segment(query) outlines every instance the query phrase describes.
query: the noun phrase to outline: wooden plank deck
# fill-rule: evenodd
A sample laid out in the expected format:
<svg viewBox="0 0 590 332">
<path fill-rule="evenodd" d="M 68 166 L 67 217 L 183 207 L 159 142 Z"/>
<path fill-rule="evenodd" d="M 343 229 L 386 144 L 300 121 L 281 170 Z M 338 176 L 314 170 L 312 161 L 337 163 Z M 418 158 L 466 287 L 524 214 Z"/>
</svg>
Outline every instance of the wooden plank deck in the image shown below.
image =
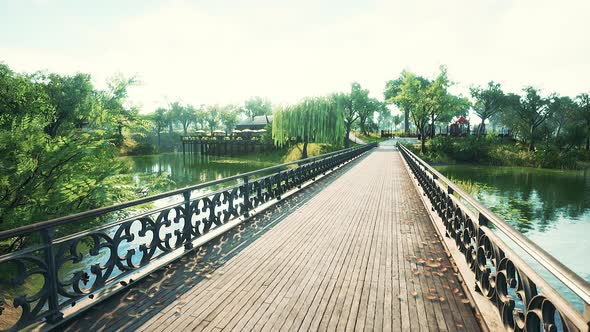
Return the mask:
<svg viewBox="0 0 590 332">
<path fill-rule="evenodd" d="M 173 267 L 155 277 L 155 281 L 170 280 L 172 286 L 157 288 L 153 295 L 131 300 L 133 289 L 121 295 L 119 303 L 115 298 L 81 316 L 66 327 L 69 331 L 94 330 L 183 331 L 187 330 L 218 331 L 222 330 L 301 331 L 315 330 L 436 331 L 481 330 L 472 310 L 466 302 L 457 278 L 406 170 L 400 155 L 392 146 L 382 146 L 314 189 L 311 196 L 298 196 L 279 207 L 280 217 L 259 225 L 245 225 L 237 232 L 202 250 L 217 251 L 225 244 L 228 255 L 206 255 L 202 252 L 185 258 L 183 265 L 192 267 L 178 274 Z M 256 235 L 228 250 L 228 243 L 249 232 Z"/>
</svg>

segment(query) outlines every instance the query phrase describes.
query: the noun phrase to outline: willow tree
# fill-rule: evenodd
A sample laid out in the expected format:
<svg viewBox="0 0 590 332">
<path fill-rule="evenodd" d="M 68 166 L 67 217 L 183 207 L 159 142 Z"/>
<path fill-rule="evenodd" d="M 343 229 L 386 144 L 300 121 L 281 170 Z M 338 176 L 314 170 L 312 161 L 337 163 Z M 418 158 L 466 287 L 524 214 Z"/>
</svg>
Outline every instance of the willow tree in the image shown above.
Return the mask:
<svg viewBox="0 0 590 332">
<path fill-rule="evenodd" d="M 308 143 L 326 143 L 338 146 L 342 145 L 342 137 L 345 131 L 344 116 L 341 104 L 337 102 L 334 98 L 322 97 L 316 97 L 314 98 L 307 98 L 297 104 L 279 108 L 274 114 L 272 126 L 272 134 L 275 145 L 281 147 L 293 140 L 303 143 L 302 158 L 307 158 L 307 147 Z"/>
<path fill-rule="evenodd" d="M 425 143 L 429 120 L 433 106 L 434 108 L 437 92 L 437 86 L 431 81 L 408 71 L 404 71 L 401 76 L 402 80 L 399 91 L 390 101 L 396 105 L 401 109 L 408 110 L 414 124 L 419 132 L 421 141 L 421 152 L 425 153 Z"/>
</svg>

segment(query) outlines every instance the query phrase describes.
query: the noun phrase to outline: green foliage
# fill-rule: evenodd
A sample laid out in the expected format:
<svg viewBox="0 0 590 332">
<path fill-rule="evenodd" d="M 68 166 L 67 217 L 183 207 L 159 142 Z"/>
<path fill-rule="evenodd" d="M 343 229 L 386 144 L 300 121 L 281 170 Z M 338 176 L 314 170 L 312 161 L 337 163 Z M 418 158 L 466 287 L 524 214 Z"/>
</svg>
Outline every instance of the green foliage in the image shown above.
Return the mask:
<svg viewBox="0 0 590 332">
<path fill-rule="evenodd" d="M 337 148 L 329 144 L 309 143 L 307 149 L 307 153 L 308 157 L 312 157 L 331 152 L 335 151 Z M 303 151 L 303 143 L 299 143 L 292 146 L 288 151 L 281 162 L 285 163 L 295 161 L 302 159 Z"/>
<path fill-rule="evenodd" d="M 207 124 L 208 128 L 211 133 L 212 134 L 214 130 L 216 130 L 219 125 L 220 119 L 220 115 L 223 109 L 221 106 L 217 105 L 211 105 L 207 107 L 207 110 L 204 115 L 204 119 Z"/>
<path fill-rule="evenodd" d="M 474 112 L 482 119 L 477 132 L 479 135 L 485 134 L 485 121 L 493 117 L 506 110 L 510 105 L 509 100 L 502 90 L 500 84 L 490 81 L 486 88 L 478 87 L 472 87 L 470 90 L 472 98 L 475 100 L 473 107 Z"/>
<path fill-rule="evenodd" d="M 272 106 L 270 101 L 266 99 L 259 97 L 252 97 L 244 103 L 243 113 L 244 112 L 248 118 L 253 119 L 255 116 L 270 115 L 272 114 Z"/>
<path fill-rule="evenodd" d="M 376 112 L 385 112 L 385 105 L 377 100 L 369 97 L 369 92 L 367 89 L 363 89 L 359 83 L 353 82 L 351 85 L 351 93 L 338 93 L 331 96 L 334 102 L 342 108 L 345 129 L 344 136 L 344 144 L 347 149 L 349 146 L 349 135 L 355 122 L 359 119 L 359 129 L 364 133 L 368 133 L 369 129 L 372 125 L 373 117 Z"/>
<path fill-rule="evenodd" d="M 272 128 L 272 133 L 275 145 L 281 147 L 293 141 L 303 142 L 303 158 L 307 156 L 307 143 L 325 143 L 337 146 L 341 144 L 344 133 L 344 121 L 342 107 L 334 98 L 326 97 L 318 97 L 314 98 L 307 98 L 297 104 L 280 108 L 274 113 Z"/>
<path fill-rule="evenodd" d="M 524 94 L 520 99 L 518 103 L 514 103 L 505 114 L 504 119 L 504 123 L 513 128 L 524 141 L 528 143 L 529 150 L 533 151 L 535 147 L 535 142 L 538 137 L 538 133 L 537 129 L 551 116 L 552 110 L 550 106 L 553 101 L 553 97 L 549 97 L 545 98 L 540 95 L 540 91 L 530 86 L 523 89 Z"/>
<path fill-rule="evenodd" d="M 527 146 L 509 139 L 503 139 L 491 134 L 479 137 L 473 136 L 465 138 L 436 137 L 428 142 L 427 153 L 421 155 L 432 163 L 472 163 L 480 165 L 507 166 L 520 166 L 550 168 L 572 169 L 580 167 L 578 161 L 587 158 L 580 150 L 563 150 L 551 145 L 536 152 L 530 151 Z M 418 152 L 412 145 L 411 147 L 414 151 Z"/>
<path fill-rule="evenodd" d="M 221 122 L 225 129 L 226 133 L 230 133 L 235 127 L 239 120 L 239 114 L 241 110 L 236 107 L 237 106 L 231 105 L 227 105 L 222 107 L 219 113 L 219 118 Z"/>
<path fill-rule="evenodd" d="M 396 94 L 388 100 L 393 103 L 401 109 L 407 111 L 411 117 L 413 122 L 421 135 L 422 139 L 421 151 L 425 152 L 425 139 L 426 129 L 436 95 L 436 88 L 431 81 L 407 71 L 403 71 L 399 80 L 401 83 L 396 89 Z"/>
<path fill-rule="evenodd" d="M 61 76 L 53 74 L 36 73 L 32 75 L 14 73 L 6 65 L 0 65 L 0 153 L 4 156 L 0 160 L 0 230 L 7 229 L 103 206 L 139 195 L 135 190 L 110 190 L 113 185 L 123 183 L 122 177 L 127 168 L 116 157 L 119 148 L 129 135 L 125 131 L 132 128 L 138 134 L 145 121 L 136 117 L 136 110 L 125 106 L 127 94 L 126 88 L 132 81 L 117 77 L 109 83 L 107 90 L 95 90 L 88 75 Z"/>
</svg>

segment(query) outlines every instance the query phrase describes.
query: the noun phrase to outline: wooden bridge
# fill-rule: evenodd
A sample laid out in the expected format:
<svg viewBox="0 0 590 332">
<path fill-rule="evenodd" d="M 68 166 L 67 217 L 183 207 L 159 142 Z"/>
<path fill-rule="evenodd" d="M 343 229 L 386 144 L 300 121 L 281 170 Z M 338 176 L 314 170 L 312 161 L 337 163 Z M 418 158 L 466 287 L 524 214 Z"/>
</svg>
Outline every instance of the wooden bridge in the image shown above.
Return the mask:
<svg viewBox="0 0 590 332">
<path fill-rule="evenodd" d="M 101 302 L 87 305 L 95 299 L 84 298 L 78 302 L 93 309 L 78 313 L 73 300 L 71 309 L 61 309 L 67 319 L 57 319 L 36 328 L 72 331 L 183 331 L 260 330 L 269 331 L 364 330 L 387 331 L 465 331 L 494 330 L 506 328 L 588 330 L 588 317 L 568 303 L 523 262 L 487 231 L 484 210 L 478 219 L 471 218 L 451 196 L 438 200 L 445 192 L 436 189 L 440 174 L 430 178 L 422 177 L 420 161 L 415 164 L 409 151 L 403 154 L 391 142 L 365 153 L 368 147 L 317 168 L 315 172 L 289 173 L 285 170 L 278 180 L 257 180 L 258 186 L 245 179 L 245 202 L 256 202 L 250 206 L 243 206 L 236 215 L 245 210 L 246 219 L 224 225 L 212 210 L 210 225 L 219 223 L 218 232 L 200 232 L 201 244 L 188 246 L 180 230 L 175 247 L 186 251 L 168 262 L 141 275 L 116 279 L 122 286 L 115 290 L 91 290 Z M 497 285 L 490 296 L 489 270 L 480 268 L 493 263 Z M 575 278 L 575 274 L 563 276 L 579 287 L 582 299 L 589 284 Z M 190 195 L 185 195 L 188 212 L 176 212 L 188 220 L 193 220 Z M 482 252 L 485 258 L 469 259 L 470 254 L 482 247 L 493 249 L 493 253 Z M 476 242 L 472 243 L 468 236 L 474 230 L 470 220 L 479 220 Z M 205 211 L 212 205 L 206 203 L 195 211 Z M 265 198 L 262 187 L 275 196 Z M 267 205 L 273 197 L 280 199 L 277 204 Z M 522 305 L 513 301 L 521 292 Z M 512 265 L 502 267 L 508 256 Z M 563 274 L 569 273 L 566 267 L 558 267 Z M 488 243 L 479 242 L 486 233 Z M 306 176 L 314 181 L 304 182 Z"/>
<path fill-rule="evenodd" d="M 217 267 L 205 271 L 205 278 L 195 283 L 192 288 L 173 292 L 163 288 L 155 292 L 153 306 L 160 300 L 159 310 L 154 311 L 135 298 L 140 295 L 132 291 L 118 296 L 76 320 L 67 330 L 74 331 L 95 330 L 99 327 L 162 331 L 203 330 L 361 330 L 470 330 L 479 330 L 475 315 L 464 295 L 452 264 L 437 238 L 436 232 L 408 176 L 399 153 L 388 146 L 378 149 L 328 181 L 330 182 L 305 202 L 294 208 L 279 222 L 268 225 L 268 231 L 258 236 L 246 247 L 240 247 L 241 243 L 219 243 L 219 250 L 240 250 L 233 257 L 222 264 L 218 264 L 219 255 L 212 258 L 197 255 L 183 263 L 209 264 Z M 189 276 L 173 276 L 169 279 L 170 287 L 180 287 Z M 139 314 L 138 318 L 130 319 L 129 313 Z M 111 319 L 117 320 L 118 324 L 106 323 Z M 135 301 L 125 301 L 129 296 Z"/>
</svg>

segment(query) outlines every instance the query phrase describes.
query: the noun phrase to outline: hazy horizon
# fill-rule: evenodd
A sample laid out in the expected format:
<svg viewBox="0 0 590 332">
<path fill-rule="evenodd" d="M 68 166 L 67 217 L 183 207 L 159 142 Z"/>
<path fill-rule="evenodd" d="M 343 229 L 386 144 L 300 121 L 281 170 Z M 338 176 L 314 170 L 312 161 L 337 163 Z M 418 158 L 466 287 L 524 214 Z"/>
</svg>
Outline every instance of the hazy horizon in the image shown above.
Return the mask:
<svg viewBox="0 0 590 332">
<path fill-rule="evenodd" d="M 586 16 L 590 10 L 590 2 L 581 0 L 560 3 L 549 1 L 417 1 L 412 3 L 380 1 L 275 1 L 265 0 L 243 1 L 106 1 L 82 4 L 76 1 L 27 0 L 23 1 L 0 1 L 0 61 L 17 71 L 32 72 L 43 69 L 64 74 L 82 72 L 91 73 L 98 87 L 102 87 L 108 77 L 118 73 L 128 76 L 136 75 L 143 84 L 130 89 L 131 102 L 142 106 L 144 114 L 177 99 L 195 105 L 215 103 L 238 103 L 252 96 L 267 97 L 275 104 L 295 101 L 306 96 L 349 90 L 351 82 L 357 81 L 380 100 L 386 81 L 396 78 L 404 68 L 426 76 L 434 76 L 441 64 L 448 65 L 450 79 L 460 84 L 452 90 L 466 95 L 469 85 L 482 85 L 491 80 L 500 82 L 506 91 L 519 92 L 526 84 L 541 88 L 543 92 L 574 96 L 590 90 L 590 21 Z"/>
</svg>

